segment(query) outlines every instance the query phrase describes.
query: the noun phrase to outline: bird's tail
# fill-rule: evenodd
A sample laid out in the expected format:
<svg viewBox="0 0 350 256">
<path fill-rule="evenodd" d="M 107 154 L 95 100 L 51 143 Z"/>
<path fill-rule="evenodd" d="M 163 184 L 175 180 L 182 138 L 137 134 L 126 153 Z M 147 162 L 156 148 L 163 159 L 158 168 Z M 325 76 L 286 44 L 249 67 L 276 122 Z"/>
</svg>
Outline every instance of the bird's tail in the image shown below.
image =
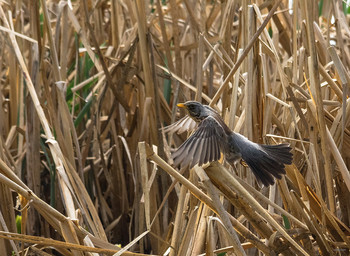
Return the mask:
<svg viewBox="0 0 350 256">
<path fill-rule="evenodd" d="M 240 152 L 242 158 L 250 168 L 252 170 L 258 181 L 267 186 L 274 184 L 274 178 L 281 179 L 282 175 L 286 173 L 285 169 L 285 165 L 288 165 L 292 163 L 293 155 L 291 152 L 291 148 L 289 144 L 269 145 L 263 145 L 254 143 L 242 136 L 243 138 L 235 136 L 235 140 L 237 148 Z"/>
</svg>

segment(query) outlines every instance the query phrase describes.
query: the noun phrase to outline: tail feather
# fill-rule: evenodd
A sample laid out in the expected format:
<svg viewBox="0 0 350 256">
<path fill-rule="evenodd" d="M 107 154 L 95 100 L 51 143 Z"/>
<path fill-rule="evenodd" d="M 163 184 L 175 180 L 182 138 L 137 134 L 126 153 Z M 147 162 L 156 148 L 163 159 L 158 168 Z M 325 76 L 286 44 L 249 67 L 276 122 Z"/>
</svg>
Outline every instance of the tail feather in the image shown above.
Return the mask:
<svg viewBox="0 0 350 256">
<path fill-rule="evenodd" d="M 262 168 L 261 164 L 257 162 L 253 161 L 247 161 L 245 160 L 248 165 L 253 172 L 259 184 L 260 182 L 266 186 L 268 186 L 274 184 L 274 179 L 271 173 Z"/>
<path fill-rule="evenodd" d="M 293 155 L 292 154 L 290 151 L 291 151 L 291 146 L 290 148 L 289 144 L 280 144 L 278 145 L 260 145 L 271 157 L 275 159 L 284 164 L 292 164 Z"/>
<path fill-rule="evenodd" d="M 259 180 L 266 186 L 274 184 L 274 178 L 281 179 L 282 175 L 286 173 L 285 168 L 285 164 L 292 164 L 292 153 L 290 152 L 291 148 L 286 144 L 282 144 L 280 145 L 259 145 L 254 152 L 249 152 L 249 154 L 244 154 L 244 150 L 242 153 L 242 159 L 246 162 L 253 172 L 257 178 Z"/>
<path fill-rule="evenodd" d="M 242 158 L 247 164 L 253 172 L 256 177 L 258 181 L 267 186 L 274 184 L 274 178 L 281 179 L 282 175 L 286 173 L 285 169 L 285 165 L 288 165 L 292 163 L 293 155 L 291 152 L 291 148 L 288 144 L 272 145 L 260 145 L 252 142 L 243 136 L 238 134 L 233 135 L 233 139 L 235 143 L 235 151 L 239 152 Z"/>
</svg>

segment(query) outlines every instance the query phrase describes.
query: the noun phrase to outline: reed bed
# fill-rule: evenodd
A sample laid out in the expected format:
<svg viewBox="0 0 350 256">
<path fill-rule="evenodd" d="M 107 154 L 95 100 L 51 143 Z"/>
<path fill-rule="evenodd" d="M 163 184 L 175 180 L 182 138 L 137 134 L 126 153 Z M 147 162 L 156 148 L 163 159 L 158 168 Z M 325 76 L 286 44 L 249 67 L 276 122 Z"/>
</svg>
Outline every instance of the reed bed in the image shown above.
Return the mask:
<svg viewBox="0 0 350 256">
<path fill-rule="evenodd" d="M 284 0 L 264 1 L 225 1 L 161 0 L 77 1 L 5 1 L 0 1 L 0 135 L 0 255 L 295 255 L 349 255 L 350 243 L 350 165 L 349 88 L 350 53 L 349 6 L 343 1 L 288 1 Z M 270 187 L 259 187 L 249 169 L 239 164 L 234 169 L 222 161 L 180 172 L 172 167 L 170 152 L 186 139 L 186 134 L 165 134 L 161 128 L 174 122 L 184 115 L 175 105 L 186 100 L 197 100 L 209 105 L 219 111 L 231 129 L 258 143 L 272 144 L 284 142 L 290 143 L 293 149 L 293 164 L 286 167 L 287 174 Z"/>
</svg>

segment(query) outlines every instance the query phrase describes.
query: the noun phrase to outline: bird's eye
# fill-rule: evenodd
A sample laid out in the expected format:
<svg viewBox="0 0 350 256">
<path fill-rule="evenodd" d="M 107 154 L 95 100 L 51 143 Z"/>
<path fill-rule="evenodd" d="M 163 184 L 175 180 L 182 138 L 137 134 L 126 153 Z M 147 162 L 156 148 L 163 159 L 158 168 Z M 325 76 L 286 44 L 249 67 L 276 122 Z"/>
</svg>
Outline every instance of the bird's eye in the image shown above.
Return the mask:
<svg viewBox="0 0 350 256">
<path fill-rule="evenodd" d="M 196 117 L 198 117 L 200 114 L 200 110 L 199 112 L 197 106 L 193 105 L 189 105 L 188 108 L 188 110 L 191 116 Z"/>
<path fill-rule="evenodd" d="M 196 108 L 193 106 L 189 106 L 189 108 L 188 108 L 190 112 L 195 112 Z"/>
</svg>

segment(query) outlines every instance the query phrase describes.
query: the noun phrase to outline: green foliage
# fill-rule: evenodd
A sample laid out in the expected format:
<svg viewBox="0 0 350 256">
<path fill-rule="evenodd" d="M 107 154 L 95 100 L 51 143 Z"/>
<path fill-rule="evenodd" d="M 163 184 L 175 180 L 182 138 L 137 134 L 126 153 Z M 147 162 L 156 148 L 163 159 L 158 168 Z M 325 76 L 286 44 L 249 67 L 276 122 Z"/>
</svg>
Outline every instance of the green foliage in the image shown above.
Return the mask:
<svg viewBox="0 0 350 256">
<path fill-rule="evenodd" d="M 76 62 L 73 62 L 69 68 L 68 74 L 71 74 L 77 67 L 76 74 L 76 79 L 72 79 L 69 83 L 67 89 L 66 100 L 69 110 L 74 113 L 77 117 L 74 122 L 75 126 L 79 125 L 83 119 L 84 116 L 90 114 L 90 109 L 92 101 L 92 97 L 89 101 L 81 100 L 80 101 L 75 99 L 74 110 L 72 110 L 73 106 L 73 101 L 74 99 L 72 89 L 75 85 L 80 83 L 90 78 L 91 73 L 94 68 L 94 63 L 88 54 L 85 52 L 78 55 L 78 65 L 76 65 Z M 82 89 L 75 92 L 77 97 L 81 99 L 85 99 L 90 93 L 93 86 L 98 80 L 98 78 L 95 78 L 84 86 Z M 78 35 L 75 35 L 75 39 L 77 48 L 84 46 L 78 43 L 79 41 Z"/>
<path fill-rule="evenodd" d="M 268 33 L 271 38 L 272 38 L 272 36 L 273 32 L 271 27 L 268 28 Z"/>
<path fill-rule="evenodd" d="M 323 6 L 323 0 L 320 0 L 319 3 L 319 16 L 323 15 L 322 14 Z"/>
<path fill-rule="evenodd" d="M 170 104 L 171 92 L 172 92 L 171 87 L 171 80 L 169 79 L 164 79 L 163 88 L 163 93 L 166 100 L 168 104 Z M 164 56 L 164 60 L 166 65 L 167 68 L 168 66 L 168 61 L 166 57 L 167 56 Z"/>
<path fill-rule="evenodd" d="M 291 229 L 291 225 L 289 220 L 287 216 L 283 215 L 282 216 L 285 228 L 287 229 Z"/>
<path fill-rule="evenodd" d="M 21 226 L 22 216 L 20 215 L 16 215 L 16 223 L 17 233 L 21 234 Z"/>
<path fill-rule="evenodd" d="M 349 2 L 345 3 L 344 1 L 343 3 L 343 7 L 344 13 L 345 15 L 350 14 L 350 7 Z"/>
<path fill-rule="evenodd" d="M 74 122 L 75 127 L 76 127 L 80 124 L 83 119 L 83 117 L 87 114 L 89 114 L 90 108 L 92 104 L 94 97 L 92 97 L 84 106 L 82 110 L 79 113 L 77 117 Z"/>
</svg>

